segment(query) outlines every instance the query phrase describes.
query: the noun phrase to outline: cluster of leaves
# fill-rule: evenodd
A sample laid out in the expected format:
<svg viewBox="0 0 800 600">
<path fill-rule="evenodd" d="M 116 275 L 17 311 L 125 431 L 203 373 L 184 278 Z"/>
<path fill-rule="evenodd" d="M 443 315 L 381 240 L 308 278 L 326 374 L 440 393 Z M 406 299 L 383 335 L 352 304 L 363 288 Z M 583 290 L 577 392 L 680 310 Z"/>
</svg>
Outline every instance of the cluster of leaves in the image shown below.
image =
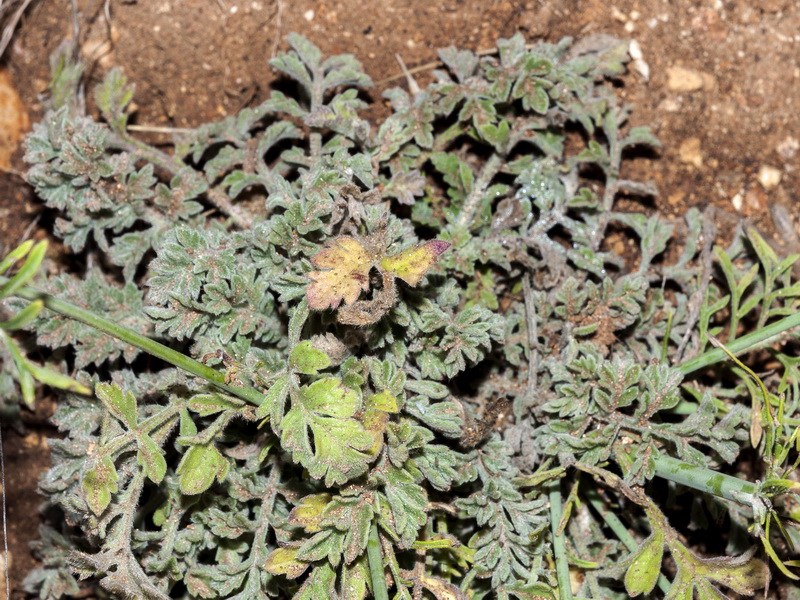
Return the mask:
<svg viewBox="0 0 800 600">
<path fill-rule="evenodd" d="M 625 128 L 629 108 L 620 105 L 608 80 L 624 73 L 628 45 L 608 38 L 527 46 L 521 36 L 499 41 L 496 56 L 446 49 L 434 82 L 421 92 L 386 91 L 394 112 L 375 131 L 358 114 L 369 79 L 351 55 L 323 59 L 318 48 L 301 36 L 290 35 L 290 50 L 271 63 L 296 83 L 296 95 L 274 92 L 262 105 L 185 134 L 168 155 L 135 139 L 126 130 L 132 88 L 115 69 L 95 91 L 103 124 L 81 114 L 73 94 L 61 93 L 27 140 L 28 181 L 57 214 L 56 231 L 71 249 L 89 258 L 85 272 L 42 281 L 44 290 L 137 334 L 149 335 L 217 369 L 219 377 L 192 377 L 176 366 L 144 363 L 139 354 L 150 346 L 100 334 L 90 322 L 39 311 L 26 322 L 45 348 L 70 347 L 78 381 L 94 386 L 97 400 L 69 394 L 54 417 L 65 438 L 52 442 L 53 466 L 40 484 L 49 506 L 67 517 L 37 545 L 44 564 L 28 578 L 29 590 L 48 600 L 78 594 L 75 577 L 92 577 L 118 598 L 337 599 L 394 598 L 571 598 L 569 568 L 583 572 L 579 596 L 614 597 L 652 592 L 667 547 L 678 568 L 661 587 L 671 597 L 719 597 L 718 584 L 748 595 L 766 584 L 767 566 L 750 552 L 747 536 L 731 534 L 728 551 L 739 556 L 705 563 L 686 547 L 646 489 L 674 463 L 705 474 L 733 462 L 748 441 L 763 452 L 771 485 L 729 494 L 734 528 L 753 522 L 764 545 L 785 570 L 770 543 L 769 523 L 783 523 L 792 503 L 773 499 L 788 490 L 800 374 L 797 361 L 781 350 L 769 393 L 746 374 L 736 386 L 724 368 L 689 382 L 691 360 L 702 359 L 718 333 L 735 343 L 744 323 L 764 328 L 797 311 L 800 287 L 789 279 L 793 258 L 781 261 L 755 232 L 737 235 L 733 248 L 711 252 L 712 221 L 692 209 L 681 223 L 614 210 L 617 196 L 654 194 L 651 186 L 621 178 L 622 155 L 632 147 L 658 144 L 645 128 Z M 81 69 L 61 63 L 53 89 L 67 90 Z M 624 257 L 614 253 L 612 239 L 629 240 L 636 249 Z M 709 498 L 697 514 L 721 514 Z M 610 509 L 621 501 L 627 523 Z"/>
</svg>

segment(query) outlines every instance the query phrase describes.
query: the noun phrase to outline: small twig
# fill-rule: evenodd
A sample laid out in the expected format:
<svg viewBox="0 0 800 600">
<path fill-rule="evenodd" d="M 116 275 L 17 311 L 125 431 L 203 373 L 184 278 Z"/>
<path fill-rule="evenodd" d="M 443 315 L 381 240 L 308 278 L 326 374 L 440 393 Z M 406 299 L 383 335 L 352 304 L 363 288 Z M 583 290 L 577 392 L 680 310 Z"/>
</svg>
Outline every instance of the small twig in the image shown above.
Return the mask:
<svg viewBox="0 0 800 600">
<path fill-rule="evenodd" d="M 275 29 L 273 46 L 270 59 L 275 58 L 277 51 L 281 33 L 282 21 L 282 0 L 276 0 L 276 4 Z"/>
<path fill-rule="evenodd" d="M 514 414 L 517 419 L 521 419 L 523 409 L 531 403 L 537 385 L 538 365 L 538 321 L 529 272 L 522 277 L 523 289 L 523 295 L 526 318 L 527 340 L 529 352 L 528 377 L 525 394 L 514 399 Z"/>
<path fill-rule="evenodd" d="M 432 61 L 409 69 L 405 69 L 400 73 L 378 81 L 375 85 L 379 87 L 402 78 L 422 72 L 444 66 L 443 61 Z M 499 52 L 499 48 L 488 48 L 475 51 L 475 55 L 480 57 L 493 55 Z M 526 44 L 524 49 L 530 50 L 536 47 L 536 44 Z"/>
<path fill-rule="evenodd" d="M 162 126 L 138 125 L 129 125 L 125 128 L 130 131 L 153 133 L 180 134 L 187 134 L 195 130 L 188 128 L 182 128 Z"/>
<path fill-rule="evenodd" d="M 416 81 L 408 70 L 401 56 L 397 53 L 395 53 L 395 57 L 401 68 L 406 78 L 407 83 L 409 88 L 409 92 L 413 95 L 420 93 L 420 88 Z"/>
<path fill-rule="evenodd" d="M 705 210 L 702 224 L 703 246 L 701 252 L 701 263 L 700 284 L 698 288 L 692 295 L 688 304 L 688 310 L 687 329 L 676 351 L 674 359 L 676 363 L 682 360 L 684 351 L 690 339 L 700 315 L 702 305 L 712 278 L 712 247 L 716 231 L 713 206 Z"/>
<path fill-rule="evenodd" d="M 41 213 L 39 213 L 31 222 L 27 227 L 17 242 L 17 246 L 21 244 L 25 241 L 30 237 L 33 230 L 39 221 L 41 217 Z"/>
<path fill-rule="evenodd" d="M 14 32 L 24 12 L 32 0 L 23 0 L 22 2 L 10 19 L 3 31 L 2 38 L 0 38 L 0 56 L 1 58 L 10 42 Z"/>
</svg>

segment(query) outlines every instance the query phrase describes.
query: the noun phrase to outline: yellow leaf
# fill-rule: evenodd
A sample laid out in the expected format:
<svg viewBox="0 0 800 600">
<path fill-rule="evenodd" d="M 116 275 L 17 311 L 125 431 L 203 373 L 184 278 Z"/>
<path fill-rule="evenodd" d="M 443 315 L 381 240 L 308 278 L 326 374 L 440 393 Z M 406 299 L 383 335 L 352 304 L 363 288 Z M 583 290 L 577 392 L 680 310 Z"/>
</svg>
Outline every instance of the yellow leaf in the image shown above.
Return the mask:
<svg viewBox="0 0 800 600">
<path fill-rule="evenodd" d="M 433 265 L 438 256 L 450 246 L 449 242 L 438 240 L 432 240 L 419 246 L 412 248 L 393 256 L 382 258 L 381 263 L 382 268 L 392 275 L 405 281 L 412 286 L 416 286 L 426 273 Z"/>
<path fill-rule="evenodd" d="M 323 510 L 331 500 L 331 495 L 323 493 L 307 496 L 301 499 L 300 504 L 294 507 L 290 513 L 288 520 L 291 524 L 303 527 L 307 533 L 314 533 L 320 531 L 319 523 L 321 522 Z"/>
<path fill-rule="evenodd" d="M 323 270 L 313 271 L 307 274 L 312 281 L 306 291 L 309 307 L 316 310 L 336 309 L 343 300 L 346 305 L 352 305 L 358 298 L 362 290 L 366 291 L 369 287 L 369 271 L 373 264 L 374 258 L 361 242 L 351 237 L 343 236 L 332 241 L 327 248 L 316 254 L 311 260 L 313 264 Z"/>
<path fill-rule="evenodd" d="M 300 561 L 295 558 L 299 548 L 295 547 L 289 547 L 287 548 L 278 548 L 271 553 L 264 566 L 265 570 L 274 575 L 284 575 L 290 579 L 294 579 L 298 577 L 308 568 L 309 564 L 305 562 Z"/>
</svg>

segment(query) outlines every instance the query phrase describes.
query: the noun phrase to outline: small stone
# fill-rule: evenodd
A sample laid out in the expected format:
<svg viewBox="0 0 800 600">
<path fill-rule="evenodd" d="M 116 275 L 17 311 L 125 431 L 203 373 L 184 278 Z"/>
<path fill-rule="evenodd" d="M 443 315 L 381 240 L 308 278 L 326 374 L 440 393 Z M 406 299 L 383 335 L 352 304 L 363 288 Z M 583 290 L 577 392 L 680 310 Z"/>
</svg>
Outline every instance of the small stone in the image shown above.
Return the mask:
<svg viewBox="0 0 800 600">
<path fill-rule="evenodd" d="M 310 22 L 314 19 L 315 13 L 314 9 L 310 9 L 303 13 L 303 17 L 306 21 Z"/>
<path fill-rule="evenodd" d="M 731 203 L 737 212 L 741 212 L 743 205 L 743 197 L 741 191 L 740 191 L 731 198 Z"/>
<path fill-rule="evenodd" d="M 679 157 L 682 163 L 691 164 L 699 169 L 703 166 L 703 157 L 701 149 L 701 142 L 699 138 L 694 137 L 683 141 L 679 148 Z"/>
<path fill-rule="evenodd" d="M 800 141 L 792 136 L 788 136 L 776 146 L 776 151 L 781 158 L 788 161 L 794 158 L 800 148 Z"/>
<path fill-rule="evenodd" d="M 762 165 L 758 174 L 758 180 L 764 189 L 768 191 L 778 186 L 781 180 L 782 172 L 777 168 L 767 165 Z"/>
<path fill-rule="evenodd" d="M 687 92 L 699 90 L 703 87 L 704 81 L 701 73 L 694 70 L 675 66 L 667 68 L 667 73 L 668 79 L 667 86 L 671 91 Z"/>
<path fill-rule="evenodd" d="M 669 195 L 667 201 L 672 206 L 677 206 L 683 202 L 685 198 L 685 194 L 683 191 L 679 191 Z"/>
</svg>

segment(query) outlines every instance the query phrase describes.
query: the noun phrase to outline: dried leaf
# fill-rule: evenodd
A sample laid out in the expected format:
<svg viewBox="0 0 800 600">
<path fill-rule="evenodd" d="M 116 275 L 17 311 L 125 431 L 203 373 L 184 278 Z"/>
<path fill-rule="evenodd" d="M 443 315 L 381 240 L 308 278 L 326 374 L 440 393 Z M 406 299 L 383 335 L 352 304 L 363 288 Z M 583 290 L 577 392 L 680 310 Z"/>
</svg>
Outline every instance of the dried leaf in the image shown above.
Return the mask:
<svg viewBox="0 0 800 600">
<path fill-rule="evenodd" d="M 373 257 L 361 242 L 351 237 L 342 236 L 330 242 L 328 247 L 315 255 L 310 262 L 323 270 L 308 272 L 308 276 L 312 281 L 306 291 L 309 307 L 316 310 L 333 309 L 337 308 L 343 300 L 346 305 L 354 304 L 361 292 L 369 289 L 369 271 L 373 263 Z"/>
</svg>

